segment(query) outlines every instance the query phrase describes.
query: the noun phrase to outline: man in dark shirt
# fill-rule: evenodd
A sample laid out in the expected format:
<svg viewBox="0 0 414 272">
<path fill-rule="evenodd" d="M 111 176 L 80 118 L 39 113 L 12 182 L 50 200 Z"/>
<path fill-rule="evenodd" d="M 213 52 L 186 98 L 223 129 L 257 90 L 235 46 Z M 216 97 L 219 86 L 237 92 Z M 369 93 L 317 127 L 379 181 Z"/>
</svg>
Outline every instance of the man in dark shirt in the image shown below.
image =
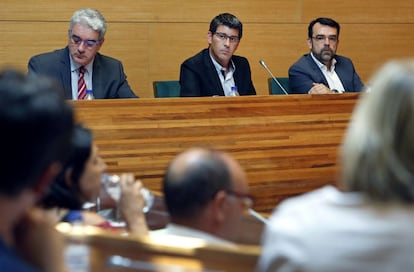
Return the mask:
<svg viewBox="0 0 414 272">
<path fill-rule="evenodd" d="M 38 271 L 64 271 L 63 258 L 63 241 L 55 229 L 52 222 L 48 222 L 43 210 L 33 208 L 37 201 L 43 194 L 60 169 L 65 155 L 69 153 L 67 149 L 73 128 L 73 116 L 71 107 L 64 101 L 62 91 L 48 78 L 26 76 L 13 70 L 5 70 L 0 72 L 0 124 L 2 128 L 0 167 L 1 178 L 0 189 L 0 270 L 5 271 L 31 272 Z"/>
<path fill-rule="evenodd" d="M 207 34 L 208 48 L 203 50 L 194 56 L 188 59 L 182 63 L 180 74 L 181 96 L 224 96 L 245 95 L 255 95 L 256 92 L 251 79 L 251 72 L 249 63 L 247 59 L 243 57 L 233 55 L 237 48 L 242 37 L 242 24 L 238 18 L 228 13 L 224 13 L 217 16 L 211 21 L 209 30 Z"/>
</svg>

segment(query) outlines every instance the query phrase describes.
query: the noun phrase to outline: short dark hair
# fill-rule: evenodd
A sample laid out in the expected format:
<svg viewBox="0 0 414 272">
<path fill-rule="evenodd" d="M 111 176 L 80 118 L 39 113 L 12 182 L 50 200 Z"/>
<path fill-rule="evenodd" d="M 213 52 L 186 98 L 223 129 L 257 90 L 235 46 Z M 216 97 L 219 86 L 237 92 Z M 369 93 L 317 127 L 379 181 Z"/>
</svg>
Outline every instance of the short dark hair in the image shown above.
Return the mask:
<svg viewBox="0 0 414 272">
<path fill-rule="evenodd" d="M 310 23 L 308 27 L 308 37 L 311 38 L 313 37 L 313 27 L 316 23 L 320 23 L 321 25 L 325 25 L 336 28 L 338 37 L 339 37 L 340 30 L 340 26 L 339 23 L 334 20 L 330 18 L 321 17 L 316 19 L 315 19 L 312 21 Z"/>
<path fill-rule="evenodd" d="M 42 205 L 47 208 L 54 207 L 58 207 L 70 209 L 81 209 L 83 204 L 81 198 L 81 191 L 79 183 L 81 177 L 84 171 L 86 163 L 91 155 L 93 141 L 92 132 L 80 124 L 78 124 L 75 128 L 72 139 L 70 155 L 63 168 L 49 188 L 45 196 L 41 202 Z M 71 180 L 73 183 L 70 187 L 66 180 L 66 174 L 69 169 L 71 169 Z"/>
<path fill-rule="evenodd" d="M 229 13 L 223 13 L 218 15 L 211 21 L 209 30 L 211 33 L 215 33 L 218 27 L 218 26 L 223 25 L 233 29 L 237 29 L 239 31 L 239 35 L 238 36 L 240 40 L 242 37 L 243 27 L 241 21 L 235 16 Z"/>
<path fill-rule="evenodd" d="M 232 186 L 231 174 L 225 162 L 218 151 L 209 150 L 206 154 L 200 157 L 196 164 L 189 165 L 183 171 L 178 174 L 170 165 L 168 168 L 163 180 L 163 187 L 165 202 L 169 213 L 172 218 L 186 218 L 198 216 L 205 207 L 215 196 L 220 190 L 231 190 Z"/>
<path fill-rule="evenodd" d="M 9 68 L 0 71 L 0 124 L 2 131 L 0 170 L 1 175 L 0 194 L 16 195 L 26 188 L 32 188 L 37 180 L 51 163 L 63 161 L 66 154 L 73 127 L 73 115 L 71 106 L 64 100 L 63 92 L 52 79 L 36 75 L 28 76 L 14 69 Z"/>
</svg>

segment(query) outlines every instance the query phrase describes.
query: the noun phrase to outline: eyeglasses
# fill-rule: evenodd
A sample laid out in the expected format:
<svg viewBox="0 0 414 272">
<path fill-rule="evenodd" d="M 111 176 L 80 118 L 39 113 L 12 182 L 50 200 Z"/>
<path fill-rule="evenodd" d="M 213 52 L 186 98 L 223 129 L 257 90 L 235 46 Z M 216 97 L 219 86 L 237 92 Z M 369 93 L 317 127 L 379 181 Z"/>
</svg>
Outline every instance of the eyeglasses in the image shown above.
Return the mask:
<svg viewBox="0 0 414 272">
<path fill-rule="evenodd" d="M 219 32 L 212 33 L 215 35 L 219 38 L 219 40 L 223 41 L 227 41 L 228 38 L 230 42 L 231 43 L 238 43 L 240 40 L 241 39 L 237 36 L 228 36 L 227 34 Z"/>
<path fill-rule="evenodd" d="M 244 208 L 246 209 L 250 209 L 253 205 L 254 201 L 252 196 L 250 194 L 246 194 L 237 192 L 230 190 L 226 190 L 227 194 L 231 196 L 235 197 L 242 200 Z"/>
<path fill-rule="evenodd" d="M 83 43 L 87 48 L 91 48 L 100 44 L 102 42 L 99 40 L 84 40 L 79 37 L 80 36 L 75 35 L 71 35 L 70 38 L 70 40 L 72 44 L 76 44 L 78 46 L 82 44 Z"/>
<path fill-rule="evenodd" d="M 332 43 L 336 43 L 338 41 L 338 37 L 335 35 L 326 36 L 324 35 L 316 35 L 315 37 L 311 37 L 315 40 L 320 43 L 324 43 L 326 40 L 327 39 Z"/>
</svg>

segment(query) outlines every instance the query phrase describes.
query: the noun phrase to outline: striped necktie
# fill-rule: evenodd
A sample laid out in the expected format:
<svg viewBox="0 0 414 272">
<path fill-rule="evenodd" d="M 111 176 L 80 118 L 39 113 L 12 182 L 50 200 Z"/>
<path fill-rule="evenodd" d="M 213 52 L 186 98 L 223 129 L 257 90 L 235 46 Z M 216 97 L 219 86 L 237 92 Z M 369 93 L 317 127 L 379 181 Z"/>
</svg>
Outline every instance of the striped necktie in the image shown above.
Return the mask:
<svg viewBox="0 0 414 272">
<path fill-rule="evenodd" d="M 85 99 L 86 95 L 86 84 L 84 78 L 84 74 L 86 70 L 84 66 L 81 66 L 79 69 L 78 87 L 78 100 L 82 100 Z"/>
</svg>

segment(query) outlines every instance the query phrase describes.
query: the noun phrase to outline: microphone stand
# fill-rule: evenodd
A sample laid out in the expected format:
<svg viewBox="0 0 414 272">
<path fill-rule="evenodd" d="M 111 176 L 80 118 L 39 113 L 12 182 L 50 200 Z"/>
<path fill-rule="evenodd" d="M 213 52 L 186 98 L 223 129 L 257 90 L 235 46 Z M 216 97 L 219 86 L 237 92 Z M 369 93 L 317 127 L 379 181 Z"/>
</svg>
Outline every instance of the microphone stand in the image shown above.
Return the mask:
<svg viewBox="0 0 414 272">
<path fill-rule="evenodd" d="M 271 76 L 273 80 L 281 89 L 284 93 L 286 95 L 288 95 L 288 92 L 286 90 L 280 83 L 273 74 L 267 66 L 263 60 L 259 60 L 260 65 L 266 69 L 266 70 Z"/>
</svg>

